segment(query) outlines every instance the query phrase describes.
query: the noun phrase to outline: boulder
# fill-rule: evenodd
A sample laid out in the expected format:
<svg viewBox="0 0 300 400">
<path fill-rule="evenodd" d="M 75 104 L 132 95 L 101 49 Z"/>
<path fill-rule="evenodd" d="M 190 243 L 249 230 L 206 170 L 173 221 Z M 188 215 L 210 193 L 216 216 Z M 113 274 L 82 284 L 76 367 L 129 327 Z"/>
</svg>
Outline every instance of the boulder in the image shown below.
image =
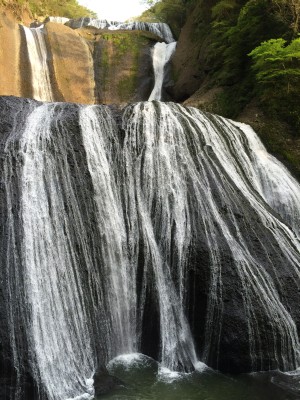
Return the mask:
<svg viewBox="0 0 300 400">
<path fill-rule="evenodd" d="M 50 22 L 45 25 L 45 29 L 51 57 L 50 73 L 55 77 L 53 86 L 54 98 L 58 101 L 74 102 L 86 104 L 93 104 L 95 100 L 94 96 L 95 86 L 94 80 L 93 59 L 91 51 L 86 41 L 75 31 L 64 25 Z"/>
</svg>

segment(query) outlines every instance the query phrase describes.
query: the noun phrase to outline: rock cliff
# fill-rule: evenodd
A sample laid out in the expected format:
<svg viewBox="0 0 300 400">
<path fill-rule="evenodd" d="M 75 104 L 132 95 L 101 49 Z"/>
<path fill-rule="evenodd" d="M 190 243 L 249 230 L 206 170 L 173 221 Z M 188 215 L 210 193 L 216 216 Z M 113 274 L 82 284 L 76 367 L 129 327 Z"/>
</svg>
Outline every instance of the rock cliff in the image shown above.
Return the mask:
<svg viewBox="0 0 300 400">
<path fill-rule="evenodd" d="M 53 100 L 88 104 L 107 103 L 126 104 L 130 102 L 147 100 L 153 87 L 154 82 L 153 78 L 152 51 L 154 44 L 163 39 L 150 32 L 144 31 L 119 30 L 111 31 L 87 27 L 76 29 L 54 22 L 47 22 L 44 27 L 44 35 L 47 54 L 47 60 Z M 0 95 L 12 95 L 30 98 L 34 98 L 33 89 L 34 78 L 30 64 L 25 33 L 21 26 L 10 16 L 3 12 L 0 16 L 0 38 L 2 45 L 0 51 L 0 70 L 1 74 L 0 89 Z"/>
</svg>

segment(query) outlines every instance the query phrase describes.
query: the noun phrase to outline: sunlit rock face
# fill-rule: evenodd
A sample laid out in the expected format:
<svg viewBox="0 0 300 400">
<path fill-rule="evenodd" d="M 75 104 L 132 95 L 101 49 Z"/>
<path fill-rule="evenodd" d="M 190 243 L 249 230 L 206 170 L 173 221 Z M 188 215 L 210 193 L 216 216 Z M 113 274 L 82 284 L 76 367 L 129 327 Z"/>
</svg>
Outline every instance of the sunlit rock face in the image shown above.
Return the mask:
<svg viewBox="0 0 300 400">
<path fill-rule="evenodd" d="M 52 81 L 53 96 L 57 102 L 58 100 L 82 103 L 95 103 L 95 89 L 93 59 L 93 55 L 87 41 L 82 38 L 76 31 L 70 29 L 62 24 L 54 23 L 46 23 L 44 30 L 45 34 L 45 39 L 50 60 L 49 64 Z"/>
<path fill-rule="evenodd" d="M 21 94 L 22 88 L 21 78 L 20 74 L 19 57 L 20 53 L 23 49 L 21 45 L 21 38 L 18 26 L 12 16 L 5 13 L 0 9 L 0 23 L 1 27 L 0 32 L 0 77 L 1 75 L 0 84 L 0 95 L 13 95 L 17 96 Z"/>
<path fill-rule="evenodd" d="M 1 297 L 0 316 L 1 350 L 2 381 L 10 398 L 39 399 L 42 393 L 48 400 L 72 398 L 92 399 L 94 392 L 93 375 L 112 359 L 122 354 L 143 353 L 152 357 L 171 370 L 192 371 L 200 361 L 226 372 L 242 372 L 273 369 L 292 370 L 299 366 L 299 284 L 300 246 L 299 241 L 300 187 L 284 167 L 267 153 L 250 127 L 173 103 L 143 102 L 126 107 L 122 113 L 109 106 L 88 106 L 65 103 L 46 103 L 4 96 L 0 102 L 0 141 L 1 181 L 0 204 L 1 240 Z"/>
</svg>

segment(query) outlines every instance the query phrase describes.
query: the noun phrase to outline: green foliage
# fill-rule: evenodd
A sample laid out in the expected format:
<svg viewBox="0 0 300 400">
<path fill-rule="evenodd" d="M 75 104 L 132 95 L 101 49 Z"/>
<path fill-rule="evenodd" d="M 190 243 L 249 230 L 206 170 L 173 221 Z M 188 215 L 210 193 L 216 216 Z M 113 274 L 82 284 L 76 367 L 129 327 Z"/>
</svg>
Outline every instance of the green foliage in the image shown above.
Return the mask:
<svg viewBox="0 0 300 400">
<path fill-rule="evenodd" d="M 278 38 L 263 42 L 248 54 L 253 59 L 253 70 L 255 71 L 257 83 L 256 89 L 265 108 L 270 115 L 278 115 L 284 120 L 293 126 L 295 133 L 300 134 L 300 38 L 293 39 L 287 46 L 287 41 L 282 38 Z"/>
<path fill-rule="evenodd" d="M 186 19 L 187 0 L 170 0 L 152 1 L 146 0 L 147 4 L 152 5 L 149 9 L 144 12 L 138 19 L 147 22 L 164 22 L 168 24 L 171 28 L 174 34 L 178 37 L 181 29 Z"/>
<path fill-rule="evenodd" d="M 28 0 L 29 7 L 33 14 L 37 16 L 61 16 L 69 18 L 77 18 L 87 16 L 96 17 L 95 13 L 83 6 L 79 5 L 77 0 L 63 0 L 65 1 L 57 0 Z"/>
<path fill-rule="evenodd" d="M 264 83 L 268 82 L 273 83 L 281 82 L 283 80 L 289 82 L 299 79 L 300 75 L 300 38 L 293 40 L 290 44 L 286 46 L 286 40 L 281 38 L 277 39 L 273 39 L 263 42 L 250 53 L 249 54 L 252 58 L 254 62 L 253 68 L 256 72 L 256 77 L 258 81 Z"/>
<path fill-rule="evenodd" d="M 213 7 L 212 8 L 212 17 L 216 20 L 228 19 L 229 18 L 231 13 L 238 7 L 236 0 L 221 0 Z"/>
<path fill-rule="evenodd" d="M 141 0 L 141 3 L 146 5 L 150 7 L 154 6 L 153 5 L 159 1 L 160 0 Z"/>
</svg>

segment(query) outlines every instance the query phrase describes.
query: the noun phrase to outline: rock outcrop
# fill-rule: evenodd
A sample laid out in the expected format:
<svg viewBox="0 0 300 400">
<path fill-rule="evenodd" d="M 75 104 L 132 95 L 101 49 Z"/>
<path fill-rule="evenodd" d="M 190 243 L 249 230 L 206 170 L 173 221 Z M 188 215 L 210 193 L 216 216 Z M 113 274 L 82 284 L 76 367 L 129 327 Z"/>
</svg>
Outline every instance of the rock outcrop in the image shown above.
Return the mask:
<svg viewBox="0 0 300 400">
<path fill-rule="evenodd" d="M 54 101 L 61 101 L 91 104 L 103 103 L 110 104 L 114 103 L 123 105 L 131 102 L 147 100 L 150 94 L 154 84 L 152 58 L 151 52 L 154 44 L 163 39 L 148 31 L 115 30 L 115 31 L 102 30 L 92 27 L 86 27 L 75 30 L 67 26 L 53 22 L 46 22 L 44 29 L 44 33 L 47 55 L 47 64 L 50 76 L 51 87 Z M 1 46 L 0 53 L 0 95 L 11 95 L 30 98 L 34 98 L 32 84 L 35 80 L 30 65 L 25 33 L 13 18 L 3 13 L 0 17 L 1 26 L 0 33 Z"/>
<path fill-rule="evenodd" d="M 190 97 L 205 81 L 209 65 L 207 64 L 206 55 L 207 44 L 209 40 L 208 29 L 210 17 L 209 6 L 216 0 L 209 0 L 204 2 L 202 1 L 196 2 L 192 9 L 189 13 L 185 24 L 182 29 L 178 40 L 176 52 L 172 60 L 175 82 L 172 93 L 173 97 L 176 101 L 183 101 Z M 199 33 L 201 30 L 201 36 Z"/>
<path fill-rule="evenodd" d="M 111 31 L 97 34 L 94 46 L 94 65 L 96 89 L 96 101 L 100 103 L 111 104 L 109 103 L 123 104 L 148 99 L 154 84 L 151 51 L 152 48 L 159 38 L 149 32 L 137 31 Z"/>
<path fill-rule="evenodd" d="M 62 101 L 92 104 L 96 101 L 94 95 L 95 89 L 93 61 L 92 52 L 86 40 L 81 37 L 76 30 L 73 30 L 66 26 L 61 24 L 49 22 L 45 24 L 46 40 L 48 44 L 48 49 L 51 60 L 50 72 L 52 80 L 52 88 L 55 101 Z"/>
<path fill-rule="evenodd" d="M 24 55 L 24 43 L 21 47 L 21 37 L 19 28 L 13 16 L 0 8 L 0 85 L 0 91 L 1 95 L 9 95 L 20 96 L 22 92 L 22 86 L 20 70 L 20 57 L 21 51 Z"/>
</svg>

